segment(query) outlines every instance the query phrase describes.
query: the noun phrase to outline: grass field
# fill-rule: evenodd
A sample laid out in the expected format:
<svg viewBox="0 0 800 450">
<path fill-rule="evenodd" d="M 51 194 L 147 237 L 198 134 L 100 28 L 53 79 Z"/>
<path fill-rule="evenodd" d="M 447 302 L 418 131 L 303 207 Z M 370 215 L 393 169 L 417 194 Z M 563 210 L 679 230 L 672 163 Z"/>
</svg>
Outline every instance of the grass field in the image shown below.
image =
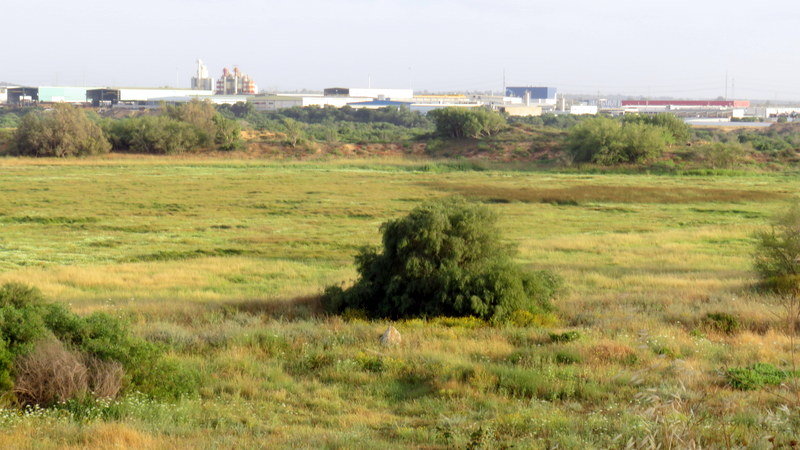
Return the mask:
<svg viewBox="0 0 800 450">
<path fill-rule="evenodd" d="M 77 312 L 108 311 L 127 317 L 139 335 L 168 347 L 169 357 L 196 372 L 202 381 L 199 395 L 173 403 L 158 403 L 136 394 L 77 413 L 60 410 L 0 411 L 2 447 L 234 447 L 286 446 L 347 448 L 408 447 L 625 447 L 768 447 L 788 442 L 800 433 L 797 402 L 778 387 L 743 392 L 725 384 L 724 370 L 764 362 L 786 369 L 791 358 L 790 341 L 778 324 L 775 306 L 752 291 L 751 236 L 800 189 L 798 177 L 780 174 L 746 174 L 714 177 L 555 173 L 494 170 L 475 171 L 465 164 L 383 160 L 312 162 L 278 162 L 177 158 L 114 157 L 71 161 L 0 159 L 0 280 L 34 284 L 53 300 L 69 303 Z M 536 325 L 515 324 L 496 328 L 467 319 L 410 320 L 394 323 L 404 337 L 398 348 L 380 348 L 377 338 L 390 323 L 320 315 L 316 297 L 326 285 L 354 280 L 352 257 L 360 246 L 379 243 L 378 225 L 409 210 L 425 199 L 456 194 L 486 203 L 499 214 L 506 238 L 519 245 L 518 261 L 534 269 L 551 269 L 564 276 L 568 289 L 557 302 L 559 314 Z M 733 334 L 720 333 L 702 321 L 707 313 L 732 313 L 743 326 Z M 577 330 L 579 339 L 564 343 L 550 334 Z"/>
</svg>

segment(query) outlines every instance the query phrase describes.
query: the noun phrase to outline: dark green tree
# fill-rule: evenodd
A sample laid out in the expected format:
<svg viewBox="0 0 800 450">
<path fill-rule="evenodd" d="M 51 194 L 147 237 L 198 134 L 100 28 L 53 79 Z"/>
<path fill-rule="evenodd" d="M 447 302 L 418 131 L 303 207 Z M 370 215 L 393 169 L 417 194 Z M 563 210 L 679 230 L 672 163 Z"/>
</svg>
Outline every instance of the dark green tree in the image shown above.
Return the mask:
<svg viewBox="0 0 800 450">
<path fill-rule="evenodd" d="M 351 288 L 330 287 L 325 291 L 324 304 L 330 312 L 339 312 L 349 309 L 363 310 L 371 316 L 394 318 L 429 316 L 473 316 L 496 322 L 503 321 L 516 311 L 541 312 L 552 309 L 551 301 L 560 287 L 560 279 L 548 271 L 527 271 L 512 261 L 514 248 L 501 242 L 495 216 L 487 207 L 456 198 L 428 202 L 414 209 L 405 217 L 389 221 L 382 225 L 383 248 L 365 248 L 354 258 L 360 278 Z"/>
</svg>

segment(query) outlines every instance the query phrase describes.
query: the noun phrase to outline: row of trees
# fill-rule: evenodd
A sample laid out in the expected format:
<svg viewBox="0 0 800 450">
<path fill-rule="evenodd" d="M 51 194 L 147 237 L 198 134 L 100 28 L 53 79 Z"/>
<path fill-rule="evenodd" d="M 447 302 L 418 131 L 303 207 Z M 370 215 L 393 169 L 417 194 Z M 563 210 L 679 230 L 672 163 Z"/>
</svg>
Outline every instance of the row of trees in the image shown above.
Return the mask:
<svg viewBox="0 0 800 450">
<path fill-rule="evenodd" d="M 70 105 L 60 104 L 47 111 L 38 110 L 27 113 L 20 120 L 11 138 L 11 153 L 17 155 L 62 157 L 96 155 L 115 150 L 162 154 L 181 153 L 206 148 L 216 148 L 222 150 L 233 150 L 241 145 L 241 129 L 236 121 L 225 118 L 208 102 L 193 101 L 179 106 L 167 106 L 157 116 L 148 115 L 119 119 L 102 119 Z"/>
</svg>

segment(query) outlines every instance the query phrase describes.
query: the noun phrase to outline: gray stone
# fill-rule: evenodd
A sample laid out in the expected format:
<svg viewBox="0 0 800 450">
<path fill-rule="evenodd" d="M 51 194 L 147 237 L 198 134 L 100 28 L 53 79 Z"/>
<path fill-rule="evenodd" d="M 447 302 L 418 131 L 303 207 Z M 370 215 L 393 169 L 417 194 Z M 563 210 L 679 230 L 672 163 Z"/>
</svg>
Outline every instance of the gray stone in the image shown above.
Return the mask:
<svg viewBox="0 0 800 450">
<path fill-rule="evenodd" d="M 380 338 L 380 344 L 386 347 L 397 346 L 402 342 L 402 338 L 398 330 L 394 326 L 389 326 Z"/>
</svg>

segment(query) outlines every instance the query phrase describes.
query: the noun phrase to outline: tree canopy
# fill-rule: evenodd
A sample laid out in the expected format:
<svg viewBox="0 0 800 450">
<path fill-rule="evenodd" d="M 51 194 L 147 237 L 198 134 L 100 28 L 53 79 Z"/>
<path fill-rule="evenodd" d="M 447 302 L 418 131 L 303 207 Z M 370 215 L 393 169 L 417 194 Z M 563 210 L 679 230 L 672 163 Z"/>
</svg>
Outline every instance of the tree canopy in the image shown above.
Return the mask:
<svg viewBox="0 0 800 450">
<path fill-rule="evenodd" d="M 336 312 L 352 309 L 362 310 L 371 316 L 394 318 L 428 316 L 473 316 L 492 321 L 503 321 L 516 311 L 541 312 L 552 309 L 551 302 L 559 286 L 559 278 L 547 271 L 527 271 L 512 261 L 513 247 L 502 243 L 495 215 L 485 206 L 469 203 L 460 197 L 428 202 L 412 210 L 407 216 L 386 222 L 382 226 L 382 249 L 365 248 L 354 258 L 360 278 L 352 287 L 345 290 L 334 286 L 326 290 L 324 302 L 329 311 Z"/>
</svg>

